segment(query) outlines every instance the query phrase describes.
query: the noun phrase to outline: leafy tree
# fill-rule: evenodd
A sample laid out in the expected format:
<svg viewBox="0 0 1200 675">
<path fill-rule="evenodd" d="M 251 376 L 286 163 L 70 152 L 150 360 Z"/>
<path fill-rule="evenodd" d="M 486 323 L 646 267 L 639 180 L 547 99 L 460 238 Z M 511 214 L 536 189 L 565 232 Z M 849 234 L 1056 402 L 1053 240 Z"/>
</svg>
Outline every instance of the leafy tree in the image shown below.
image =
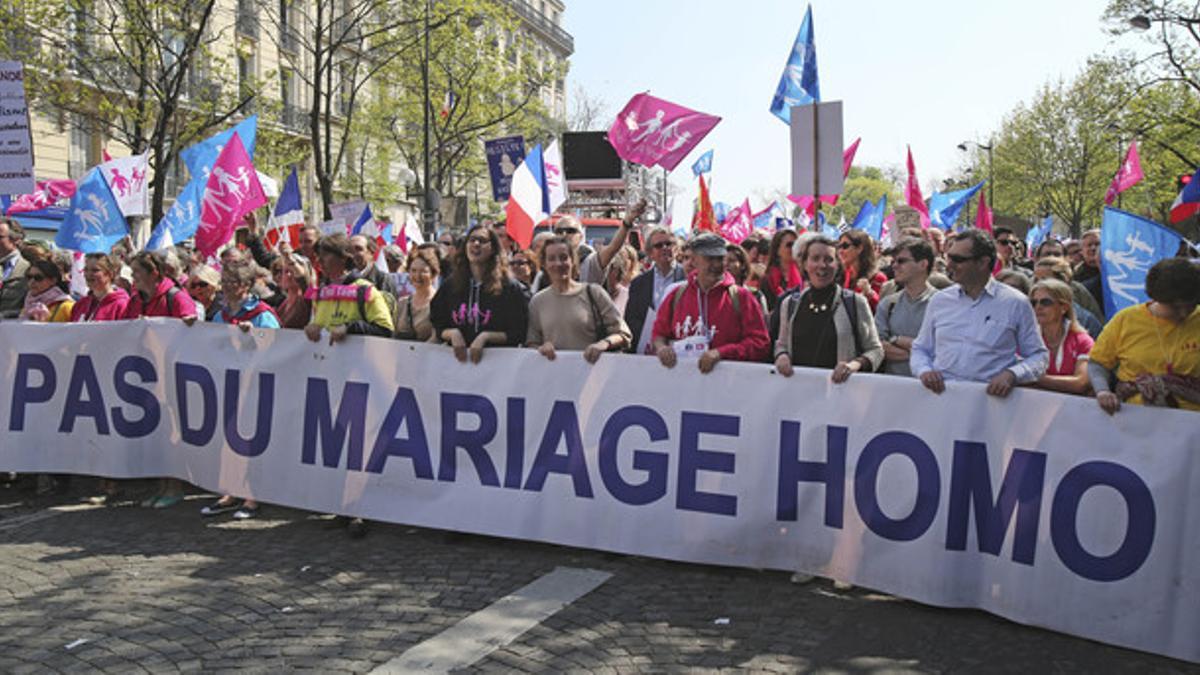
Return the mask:
<svg viewBox="0 0 1200 675">
<path fill-rule="evenodd" d="M 828 222 L 837 223 L 844 217 L 847 223 L 852 223 L 865 201 L 878 202 L 880 198 L 886 195 L 888 207 L 892 208 L 899 203 L 900 195 L 896 180 L 887 174 L 884 169 L 872 166 L 852 166 L 837 205 L 832 207 L 824 206 Z"/>
<path fill-rule="evenodd" d="M 1110 0 L 1103 17 L 1111 33 L 1116 35 L 1141 34 L 1143 42 L 1156 50 L 1140 62 L 1143 80 L 1178 82 L 1200 95 L 1200 4 L 1183 0 Z"/>
<path fill-rule="evenodd" d="M 219 84 L 237 79 L 221 46 L 232 37 L 213 20 L 218 0 L 67 0 L 61 3 L 38 0 L 7 0 L 0 10 L 0 57 L 23 61 L 36 76 L 25 80 L 32 107 L 49 116 L 69 115 L 129 147 L 135 154 L 150 151 L 152 219 L 157 223 L 164 211 L 166 181 L 180 150 L 227 125 L 254 95 L 253 90 L 237 90 Z"/>
</svg>

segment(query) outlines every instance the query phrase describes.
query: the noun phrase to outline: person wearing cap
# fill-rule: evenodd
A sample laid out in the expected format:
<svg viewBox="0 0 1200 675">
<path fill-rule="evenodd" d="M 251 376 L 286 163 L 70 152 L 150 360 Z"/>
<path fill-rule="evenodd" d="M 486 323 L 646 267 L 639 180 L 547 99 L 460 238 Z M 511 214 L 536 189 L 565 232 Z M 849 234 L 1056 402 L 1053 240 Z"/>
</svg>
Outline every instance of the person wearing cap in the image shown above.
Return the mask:
<svg viewBox="0 0 1200 675">
<path fill-rule="evenodd" d="M 667 294 L 658 308 L 652 334 L 652 344 L 661 363 L 668 368 L 674 367 L 679 358 L 697 358 L 700 372 L 709 373 L 720 360 L 749 361 L 763 361 L 769 352 L 769 340 L 760 304 L 747 289 L 737 286 L 725 267 L 727 242 L 719 236 L 711 233 L 703 233 L 691 241 L 693 269 L 687 281 Z"/>
</svg>

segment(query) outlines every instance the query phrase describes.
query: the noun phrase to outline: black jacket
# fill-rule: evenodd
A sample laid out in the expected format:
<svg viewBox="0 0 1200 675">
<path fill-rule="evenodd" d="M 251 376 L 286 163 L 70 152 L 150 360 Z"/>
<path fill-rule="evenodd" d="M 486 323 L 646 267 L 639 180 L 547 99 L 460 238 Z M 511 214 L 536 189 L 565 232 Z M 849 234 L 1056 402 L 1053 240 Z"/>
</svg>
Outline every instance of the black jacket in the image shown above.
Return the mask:
<svg viewBox="0 0 1200 675">
<path fill-rule="evenodd" d="M 628 351 L 633 352 L 637 350 L 637 343 L 641 335 L 645 321 L 653 300 L 655 267 L 651 268 L 635 277 L 630 285 L 629 296 L 625 309 L 624 318 L 632 333 L 632 338 Z M 682 281 L 686 278 L 682 266 L 676 265 L 672 272 L 672 281 Z"/>
</svg>

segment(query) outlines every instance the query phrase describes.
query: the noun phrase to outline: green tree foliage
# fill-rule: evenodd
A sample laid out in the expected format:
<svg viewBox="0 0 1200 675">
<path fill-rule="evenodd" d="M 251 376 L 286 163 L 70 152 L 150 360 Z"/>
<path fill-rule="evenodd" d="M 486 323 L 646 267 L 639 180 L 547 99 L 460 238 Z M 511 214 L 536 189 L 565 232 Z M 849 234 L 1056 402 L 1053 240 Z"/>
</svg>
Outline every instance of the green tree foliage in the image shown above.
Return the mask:
<svg viewBox="0 0 1200 675">
<path fill-rule="evenodd" d="M 130 147 L 134 153 L 150 151 L 152 217 L 156 222 L 164 213 L 166 179 L 179 151 L 229 123 L 254 94 L 219 85 L 236 79 L 236 74 L 217 48 L 233 31 L 216 28 L 213 18 L 218 0 L 68 0 L 59 3 L 36 0 L 6 0 L 0 11 L 0 57 L 23 61 L 34 76 L 26 79 L 27 93 L 35 110 L 59 120 L 66 116 Z"/>
<path fill-rule="evenodd" d="M 1141 79 L 1147 82 L 1159 81 L 1178 82 L 1200 95 L 1200 4 L 1187 0 L 1110 0 L 1103 18 L 1113 35 L 1139 35 L 1143 44 L 1154 50 L 1137 65 Z"/>
<path fill-rule="evenodd" d="M 889 211 L 899 203 L 900 193 L 897 183 L 884 169 L 872 166 L 852 166 L 837 205 L 832 207 L 824 206 L 829 222 L 837 223 L 844 217 L 847 223 L 852 223 L 864 203 L 869 200 L 876 203 L 886 194 Z"/>
</svg>

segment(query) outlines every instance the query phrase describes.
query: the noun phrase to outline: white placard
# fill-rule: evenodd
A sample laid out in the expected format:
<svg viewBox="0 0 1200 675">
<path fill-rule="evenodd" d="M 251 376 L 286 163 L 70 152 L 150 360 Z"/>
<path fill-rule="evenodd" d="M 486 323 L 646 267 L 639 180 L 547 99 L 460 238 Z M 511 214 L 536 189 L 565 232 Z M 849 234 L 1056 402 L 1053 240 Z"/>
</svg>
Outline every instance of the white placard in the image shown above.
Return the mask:
<svg viewBox="0 0 1200 675">
<path fill-rule="evenodd" d="M 792 193 L 799 196 L 810 195 L 836 195 L 842 192 L 844 180 L 843 157 L 843 132 L 842 101 L 792 106 L 791 111 Z"/>
<path fill-rule="evenodd" d="M 0 194 L 18 195 L 31 193 L 35 190 L 34 159 L 29 114 L 25 93 L 22 63 L 13 61 L 0 61 Z"/>
</svg>

